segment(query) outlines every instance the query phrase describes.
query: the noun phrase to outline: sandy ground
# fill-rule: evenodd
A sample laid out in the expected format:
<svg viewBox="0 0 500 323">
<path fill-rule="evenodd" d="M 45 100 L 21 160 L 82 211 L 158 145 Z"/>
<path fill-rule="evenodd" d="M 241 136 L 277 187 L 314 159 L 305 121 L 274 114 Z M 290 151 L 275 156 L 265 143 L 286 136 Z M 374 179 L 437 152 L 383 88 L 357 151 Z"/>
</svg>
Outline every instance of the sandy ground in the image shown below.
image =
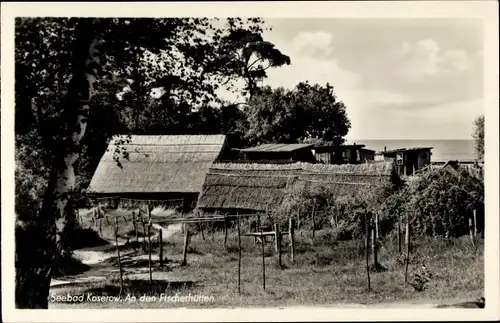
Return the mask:
<svg viewBox="0 0 500 323">
<path fill-rule="evenodd" d="M 158 230 L 162 230 L 163 239 L 166 239 L 171 237 L 176 234 L 178 234 L 182 232 L 182 224 L 178 223 L 180 224 L 169 225 L 165 228 L 158 224 L 152 224 L 153 227 Z"/>
<path fill-rule="evenodd" d="M 116 257 L 116 251 L 100 251 L 85 249 L 80 249 L 78 250 L 74 250 L 74 257 L 86 265 L 93 266 L 97 265 L 111 258 Z M 52 279 L 51 286 L 59 286 L 67 284 L 88 282 L 91 281 L 96 281 L 105 279 L 107 277 L 103 276 L 99 276 L 79 277 L 72 279 L 69 276 L 68 279 Z M 170 225 L 166 228 L 157 224 L 153 224 L 154 228 L 163 231 L 163 239 L 167 239 L 176 234 L 179 234 L 182 230 L 182 225 L 180 224 Z M 149 260 L 148 255 L 139 255 L 131 258 L 129 254 L 122 254 L 122 261 L 133 260 Z M 118 245 L 123 246 L 127 241 L 124 239 L 118 239 Z M 152 261 L 158 261 L 158 255 L 152 254 Z M 150 236 L 153 240 L 159 235 L 157 234 Z M 110 245 L 115 245 L 115 241 L 108 241 Z M 139 238 L 140 242 L 145 238 Z"/>
</svg>

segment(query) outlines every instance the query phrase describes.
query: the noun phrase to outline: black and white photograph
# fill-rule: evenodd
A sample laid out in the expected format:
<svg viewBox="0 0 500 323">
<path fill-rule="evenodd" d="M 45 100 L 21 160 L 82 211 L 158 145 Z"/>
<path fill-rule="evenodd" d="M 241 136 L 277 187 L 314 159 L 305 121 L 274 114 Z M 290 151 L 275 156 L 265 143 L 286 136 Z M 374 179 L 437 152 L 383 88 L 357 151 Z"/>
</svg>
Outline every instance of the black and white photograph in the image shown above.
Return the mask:
<svg viewBox="0 0 500 323">
<path fill-rule="evenodd" d="M 361 310 L 378 310 L 401 321 L 424 312 L 433 319 L 460 318 L 498 318 L 498 280 L 498 7 L 491 1 L 396 2 L 282 2 L 242 3 L 130 3 L 73 5 L 45 5 L 24 3 L 2 4 L 2 282 L 3 304 L 22 314 L 38 308 L 30 320 L 60 321 L 57 313 L 75 309 L 91 311 L 64 316 L 65 320 L 90 320 L 101 311 L 127 309 L 131 314 L 108 315 L 100 320 L 187 320 L 183 313 L 198 313 L 188 320 L 311 320 L 315 310 L 331 311 L 321 319 L 332 319 L 338 309 L 344 318 Z M 155 317 L 142 310 L 178 310 L 174 316 Z M 211 317 L 203 311 L 231 310 L 236 312 Z M 269 317 L 249 310 L 279 310 Z M 4 321 L 17 321 L 21 316 L 11 315 Z"/>
</svg>

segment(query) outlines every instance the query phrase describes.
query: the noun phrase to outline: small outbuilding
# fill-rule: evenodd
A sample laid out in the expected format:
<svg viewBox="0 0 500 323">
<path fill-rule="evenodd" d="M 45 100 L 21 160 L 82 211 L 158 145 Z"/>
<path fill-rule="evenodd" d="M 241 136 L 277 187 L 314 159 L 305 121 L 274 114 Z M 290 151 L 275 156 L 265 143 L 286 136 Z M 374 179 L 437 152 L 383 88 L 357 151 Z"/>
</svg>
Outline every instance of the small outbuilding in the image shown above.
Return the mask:
<svg viewBox="0 0 500 323">
<path fill-rule="evenodd" d="M 395 163 L 396 170 L 399 175 L 404 175 L 408 176 L 412 175 L 417 171 L 431 164 L 431 159 L 432 151 L 433 147 L 416 147 L 412 148 L 403 148 L 390 150 L 386 150 L 379 152 L 385 161 L 390 161 Z"/>
<path fill-rule="evenodd" d="M 280 143 L 276 144 L 265 144 L 258 146 L 239 150 L 240 157 L 239 162 L 262 163 L 273 163 L 277 164 L 282 163 L 307 162 L 313 163 L 316 161 L 312 152 L 313 144 L 291 144 Z"/>
<path fill-rule="evenodd" d="M 327 164 L 360 164 L 369 162 L 374 160 L 375 151 L 368 149 L 366 149 L 364 144 L 358 144 L 354 143 L 352 144 L 347 144 L 338 146 L 334 145 L 329 145 L 321 144 L 314 146 L 313 151 L 315 158 L 318 163 Z"/>
</svg>

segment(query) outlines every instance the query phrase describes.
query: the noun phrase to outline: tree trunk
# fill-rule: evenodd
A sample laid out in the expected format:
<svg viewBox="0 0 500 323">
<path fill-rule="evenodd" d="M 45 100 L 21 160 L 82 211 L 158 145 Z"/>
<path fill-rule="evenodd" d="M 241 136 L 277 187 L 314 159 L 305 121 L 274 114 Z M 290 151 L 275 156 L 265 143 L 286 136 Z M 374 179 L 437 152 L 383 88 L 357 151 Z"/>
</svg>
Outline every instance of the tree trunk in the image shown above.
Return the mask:
<svg viewBox="0 0 500 323">
<path fill-rule="evenodd" d="M 15 302 L 17 308 L 48 308 L 48 300 L 51 277 L 57 266 L 57 259 L 64 247 L 66 230 L 74 215 L 71 209 L 72 195 L 76 180 L 74 165 L 79 156 L 81 141 L 85 132 L 90 108 L 88 103 L 91 98 L 99 66 L 98 49 L 99 41 L 95 38 L 94 27 L 95 19 L 81 19 L 76 26 L 72 66 L 72 78 L 68 88 L 68 94 L 62 104 L 61 127 L 55 152 L 53 158 L 54 167 L 43 199 L 41 211 L 31 224 L 30 228 L 17 227 L 16 246 L 16 289 Z"/>
</svg>

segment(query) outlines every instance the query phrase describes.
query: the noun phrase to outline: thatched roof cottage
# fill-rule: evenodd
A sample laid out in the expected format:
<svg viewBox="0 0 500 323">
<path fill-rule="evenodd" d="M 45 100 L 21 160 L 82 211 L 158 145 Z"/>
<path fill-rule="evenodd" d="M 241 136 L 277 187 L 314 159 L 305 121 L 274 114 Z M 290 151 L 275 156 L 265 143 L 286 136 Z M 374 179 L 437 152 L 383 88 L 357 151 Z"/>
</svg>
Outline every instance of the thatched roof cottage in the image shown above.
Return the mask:
<svg viewBox="0 0 500 323">
<path fill-rule="evenodd" d="M 124 136 L 117 136 L 112 139 L 96 170 L 89 186 L 88 191 L 98 197 L 117 197 L 146 200 L 181 200 L 183 209 L 191 209 L 196 201 L 204 183 L 205 177 L 213 163 L 221 159 L 227 150 L 226 135 L 176 135 L 154 136 L 139 136 L 133 135 L 126 143 L 122 143 Z M 128 155 L 128 158 L 120 157 L 121 168 L 114 158 L 115 152 L 119 152 L 118 156 Z"/>
<path fill-rule="evenodd" d="M 287 192 L 299 188 L 312 189 L 320 187 L 328 188 L 335 194 L 349 194 L 361 188 L 371 187 L 375 189 L 384 185 L 398 184 L 399 178 L 395 172 L 393 163 L 388 162 L 354 165 L 330 165 L 303 163 L 285 164 L 245 164 L 217 163 L 213 164 L 208 173 L 201 193 L 198 200 L 198 208 L 208 212 L 218 211 L 223 212 L 264 212 L 281 204 Z"/>
</svg>

